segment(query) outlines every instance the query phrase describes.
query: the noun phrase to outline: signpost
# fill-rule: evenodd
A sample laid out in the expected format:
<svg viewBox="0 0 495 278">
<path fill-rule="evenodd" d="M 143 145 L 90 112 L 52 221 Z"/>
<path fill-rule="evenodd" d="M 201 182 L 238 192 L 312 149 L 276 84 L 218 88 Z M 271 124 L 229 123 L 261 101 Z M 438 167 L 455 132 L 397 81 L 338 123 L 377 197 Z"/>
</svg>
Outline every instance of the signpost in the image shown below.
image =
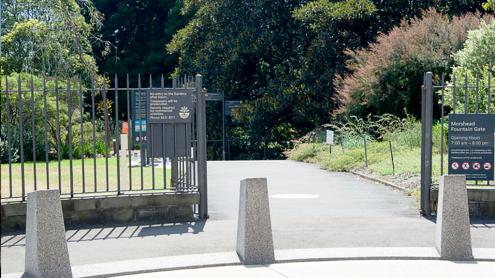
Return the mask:
<svg viewBox="0 0 495 278">
<path fill-rule="evenodd" d="M 226 116 L 230 116 L 234 114 L 234 111 L 239 109 L 241 107 L 242 101 L 228 100 L 230 101 L 225 101 L 225 114 Z"/>
<path fill-rule="evenodd" d="M 148 156 L 145 150 L 147 145 L 147 110 L 147 92 L 143 90 L 144 91 L 133 91 L 131 94 L 131 113 L 132 117 L 131 128 L 131 133 L 132 139 L 129 143 L 131 149 L 134 149 L 134 146 L 139 145 L 140 151 L 141 166 L 146 166 Z"/>
<path fill-rule="evenodd" d="M 194 111 L 193 100 L 195 89 L 172 89 L 168 88 L 150 91 L 147 96 L 147 118 L 150 129 L 148 133 L 151 138 L 151 143 L 147 148 L 152 157 L 175 157 L 190 156 L 190 146 L 191 130 L 190 126 L 192 122 L 193 112 Z"/>
<path fill-rule="evenodd" d="M 329 146 L 330 154 L 331 152 L 331 145 L 335 144 L 334 143 L 334 131 L 332 130 L 326 130 L 326 144 L 330 145 Z"/>
<path fill-rule="evenodd" d="M 191 123 L 193 106 L 193 89 L 160 89 L 162 90 L 151 91 L 149 92 L 147 101 L 148 109 L 148 121 L 150 124 L 159 123 L 163 124 L 168 123 Z"/>
<path fill-rule="evenodd" d="M 484 180 L 488 181 L 494 179 L 494 143 L 495 121 L 495 114 L 450 114 L 449 119 L 448 141 L 449 147 L 449 163 L 448 170 L 449 174 L 459 174 L 466 175 L 466 180 Z"/>
</svg>

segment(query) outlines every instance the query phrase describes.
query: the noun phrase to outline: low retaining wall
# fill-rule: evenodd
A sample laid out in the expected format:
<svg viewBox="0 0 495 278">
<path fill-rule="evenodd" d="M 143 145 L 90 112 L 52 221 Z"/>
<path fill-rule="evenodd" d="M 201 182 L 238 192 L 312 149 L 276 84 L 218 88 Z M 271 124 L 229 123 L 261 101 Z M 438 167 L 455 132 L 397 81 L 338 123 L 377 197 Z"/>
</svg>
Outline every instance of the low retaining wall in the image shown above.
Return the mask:
<svg viewBox="0 0 495 278">
<path fill-rule="evenodd" d="M 481 217 L 495 217 L 495 187 L 468 187 L 467 194 L 468 192 L 468 203 L 470 216 Z M 437 209 L 438 195 L 438 189 L 433 189 L 430 191 L 431 207 L 432 212 L 436 213 Z"/>
<path fill-rule="evenodd" d="M 69 227 L 73 225 L 86 224 L 120 223 L 141 222 L 183 222 L 194 221 L 194 215 L 193 206 L 199 203 L 199 194 L 195 193 L 188 194 L 171 194 L 129 195 L 90 197 L 70 199 L 61 199 L 65 225 Z M 26 222 L 26 202 L 16 202 L 14 203 L 6 203 L 1 205 L 1 226 L 2 232 L 15 231 L 24 231 Z"/>
</svg>

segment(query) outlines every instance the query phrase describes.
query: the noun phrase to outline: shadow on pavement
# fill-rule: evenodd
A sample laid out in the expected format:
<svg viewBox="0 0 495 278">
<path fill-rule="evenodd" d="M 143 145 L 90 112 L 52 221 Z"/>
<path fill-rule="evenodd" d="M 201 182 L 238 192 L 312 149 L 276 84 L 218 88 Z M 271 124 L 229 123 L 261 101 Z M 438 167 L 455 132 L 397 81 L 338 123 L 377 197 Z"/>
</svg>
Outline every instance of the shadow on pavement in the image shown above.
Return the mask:
<svg viewBox="0 0 495 278">
<path fill-rule="evenodd" d="M 470 220 L 471 228 L 487 228 L 491 229 L 491 228 L 495 229 L 495 217 L 470 217 Z M 432 223 L 436 223 L 436 216 L 423 216 L 423 218 L 432 222 Z"/>
<path fill-rule="evenodd" d="M 202 232 L 207 221 L 196 221 L 194 222 L 166 223 L 158 224 L 143 224 L 112 226 L 108 225 L 88 226 L 73 228 L 66 231 L 66 236 L 69 243 L 74 242 L 78 242 L 127 238 L 133 238 L 178 234 L 197 234 Z M 2 235 L 1 240 L 1 247 L 25 246 L 25 235 L 22 233 L 15 233 L 17 234 Z"/>
</svg>

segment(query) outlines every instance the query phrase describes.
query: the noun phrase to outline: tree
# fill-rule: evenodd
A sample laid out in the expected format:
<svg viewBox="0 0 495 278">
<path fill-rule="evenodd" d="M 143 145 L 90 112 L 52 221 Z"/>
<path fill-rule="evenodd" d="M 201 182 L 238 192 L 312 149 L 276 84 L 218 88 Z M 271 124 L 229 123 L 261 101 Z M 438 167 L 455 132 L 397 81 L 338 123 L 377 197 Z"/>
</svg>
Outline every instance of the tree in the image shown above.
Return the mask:
<svg viewBox="0 0 495 278">
<path fill-rule="evenodd" d="M 102 43 L 96 43 L 95 52 L 99 58 L 97 63 L 100 70 L 105 73 L 129 73 L 132 78 L 139 73 L 144 74 L 152 74 L 158 77 L 162 74 L 169 78 L 177 63 L 177 55 L 167 53 L 165 46 L 171 40 L 174 33 L 185 25 L 189 18 L 180 14 L 183 0 L 163 0 L 159 1 L 131 0 L 95 0 L 95 7 L 105 15 L 104 24 L 96 35 Z"/>
<path fill-rule="evenodd" d="M 175 34 L 167 49 L 172 53 L 178 53 L 179 57 L 176 74 L 194 74 L 199 72 L 205 75 L 205 87 L 214 92 L 225 92 L 227 99 L 243 100 L 243 107 L 234 120 L 234 127 L 230 129 L 234 136 L 242 140 L 246 147 L 243 151 L 255 158 L 270 157 L 280 157 L 288 142 L 317 127 L 332 120 L 332 113 L 340 104 L 335 95 L 334 76 L 347 73 L 349 69 L 345 67 L 345 62 L 349 57 L 344 49 L 355 49 L 365 46 L 381 32 L 387 32 L 403 19 L 406 23 L 410 18 L 421 15 L 421 10 L 437 4 L 447 13 L 452 14 L 481 6 L 482 1 L 466 1 L 474 5 L 454 6 L 448 1 L 437 0 L 425 1 L 395 0 L 388 1 L 354 0 L 336 1 L 326 0 L 304 1 L 242 1 L 220 0 L 209 1 L 187 0 L 181 13 L 191 15 L 191 21 Z"/>
<path fill-rule="evenodd" d="M 35 74 L 66 76 L 81 74 L 88 76 L 95 76 L 97 72 L 96 64 L 92 55 L 91 34 L 99 25 L 102 17 L 89 0 L 29 0 L 17 1 L 2 1 L 2 25 L 2 50 L 0 64 L 2 73 L 7 75 L 13 72 L 29 71 Z"/>
<path fill-rule="evenodd" d="M 351 58 L 347 63 L 347 67 L 353 74 L 337 76 L 337 98 L 343 105 L 339 112 L 363 117 L 369 114 L 377 115 L 387 113 L 401 116 L 405 116 L 406 111 L 416 116 L 420 115 L 420 105 L 421 97 L 419 92 L 422 82 L 424 72 L 431 71 L 439 78 L 440 73 L 447 73 L 454 62 L 451 54 L 461 48 L 467 37 L 468 30 L 478 28 L 482 19 L 480 14 L 468 14 L 450 19 L 434 10 L 429 10 L 419 17 L 409 21 L 404 20 L 399 27 L 394 28 L 390 33 L 380 35 L 375 43 L 371 43 L 366 49 L 352 50 L 346 51 Z M 487 21 L 492 18 L 486 16 Z"/>
<path fill-rule="evenodd" d="M 494 11 L 495 13 L 495 0 L 489 0 L 483 4 L 483 8 L 487 11 Z"/>
<path fill-rule="evenodd" d="M 456 107 L 465 107 L 465 96 L 467 95 L 467 104 L 468 112 L 472 113 L 481 111 L 486 113 L 488 106 L 488 94 L 491 93 L 488 88 L 488 83 L 492 92 L 495 85 L 495 20 L 490 22 L 481 22 L 479 29 L 469 31 L 466 42 L 464 44 L 463 48 L 456 52 L 453 56 L 457 66 L 452 67 L 451 82 L 451 86 L 455 77 L 457 84 L 467 82 L 471 85 L 467 89 L 463 86 L 457 86 L 456 91 Z M 453 94 L 452 88 L 447 88 L 445 95 L 445 100 L 448 106 L 452 108 Z M 490 105 L 491 111 L 495 111 L 495 103 L 492 98 Z"/>
<path fill-rule="evenodd" d="M 50 151 L 55 146 L 57 133 L 56 116 L 56 97 L 54 91 L 56 82 L 52 79 L 48 79 L 45 84 L 47 92 L 46 97 L 46 116 L 45 118 L 44 94 L 40 91 L 43 87 L 43 80 L 36 76 L 25 73 L 15 74 L 8 76 L 0 82 L 2 88 L 8 88 L 8 95 L 4 91 L 0 96 L 0 102 L 2 103 L 1 116 L 1 131 L 2 141 L 8 141 L 7 134 L 7 128 L 10 128 L 13 135 L 10 144 L 13 154 L 19 149 L 20 125 L 20 115 L 22 111 L 23 122 L 24 146 L 26 157 L 31 157 L 32 151 L 32 143 L 30 139 L 32 138 L 33 116 L 36 141 L 37 157 L 44 157 L 44 132 L 46 132 L 48 137 L 48 147 Z M 67 127 L 69 110 L 65 84 L 63 81 L 58 81 L 59 114 L 60 126 Z M 61 141 L 64 143 L 67 133 L 67 128 L 61 128 Z M 81 114 L 77 104 L 71 112 L 73 116 Z M 78 96 L 72 93 L 72 103 L 78 103 Z M 21 94 L 18 93 L 18 82 L 21 81 Z M 31 95 L 31 81 L 36 91 Z M 7 105 L 9 105 L 9 109 L 7 112 Z M 33 103 L 30 101 L 33 96 Z M 45 129 L 45 119 L 47 124 Z M 18 107 L 22 107 L 21 111 Z"/>
<path fill-rule="evenodd" d="M 305 1 L 217 1 L 186 1 L 182 12 L 192 14 L 192 18 L 188 25 L 175 34 L 173 40 L 168 46 L 169 51 L 180 55 L 176 74 L 189 74 L 202 73 L 205 78 L 205 86 L 211 92 L 224 92 L 227 99 L 242 100 L 246 103 L 242 114 L 234 119 L 236 127 L 229 130 L 229 135 L 240 139 L 244 148 L 244 152 L 250 154 L 250 158 L 279 157 L 282 149 L 286 147 L 286 141 L 290 140 L 294 128 L 292 119 L 305 107 L 314 102 L 304 101 L 292 101 L 297 95 L 289 94 L 286 88 L 295 88 L 291 84 L 295 79 L 295 72 L 300 59 L 304 33 L 299 31 L 300 24 L 292 19 L 292 10 L 300 5 Z M 321 115 L 321 111 L 314 111 L 307 116 Z"/>
<path fill-rule="evenodd" d="M 492 23 L 482 22 L 479 29 L 469 31 L 466 41 L 462 49 L 455 53 L 454 58 L 457 63 L 462 66 L 474 70 L 482 70 L 489 67 L 495 66 L 495 21 L 490 22 Z"/>
</svg>

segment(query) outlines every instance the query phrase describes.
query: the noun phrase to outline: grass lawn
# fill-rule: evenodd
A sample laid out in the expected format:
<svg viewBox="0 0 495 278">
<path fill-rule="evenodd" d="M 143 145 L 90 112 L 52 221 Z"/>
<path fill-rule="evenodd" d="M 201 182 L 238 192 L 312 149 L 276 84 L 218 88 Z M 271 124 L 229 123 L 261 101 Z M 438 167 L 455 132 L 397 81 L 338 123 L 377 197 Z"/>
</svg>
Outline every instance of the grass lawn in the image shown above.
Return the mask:
<svg viewBox="0 0 495 278">
<path fill-rule="evenodd" d="M 91 157 L 84 160 L 84 189 L 83 187 L 82 160 L 73 160 L 73 185 L 75 193 L 91 192 L 103 192 L 107 190 L 106 171 L 106 162 L 105 158 L 96 158 L 96 173 L 94 170 L 94 161 Z M 129 176 L 128 157 L 120 157 L 120 180 L 121 190 L 130 190 L 130 179 L 132 182 L 132 190 L 141 190 L 141 167 L 135 167 L 131 168 L 131 180 Z M 155 182 L 155 189 L 166 189 L 170 187 L 170 169 L 166 170 L 167 185 L 164 187 L 164 178 L 163 168 L 154 167 L 154 176 L 152 167 L 143 167 L 143 189 L 153 189 L 153 175 Z M 22 193 L 22 172 L 20 163 L 16 163 L 12 165 L 12 197 L 20 197 Z M 70 160 L 62 160 L 60 164 L 61 170 L 60 180 L 62 189 L 61 194 L 70 194 Z M 108 158 L 108 191 L 116 191 L 118 187 L 117 182 L 117 157 Z M 36 173 L 37 189 L 47 189 L 46 166 L 45 162 L 36 162 Z M 8 164 L 1 164 L 1 197 L 6 198 L 10 197 L 9 188 L 9 169 Z M 24 165 L 26 192 L 34 191 L 34 164 L 27 161 Z M 50 161 L 48 165 L 49 171 L 49 188 L 55 189 L 59 187 L 59 182 L 58 165 L 57 161 Z M 96 174 L 96 186 L 94 180 Z"/>
<path fill-rule="evenodd" d="M 343 148 L 340 146 L 332 146 L 332 153 L 330 153 L 328 145 L 321 143 L 306 143 L 299 145 L 289 153 L 289 158 L 297 161 L 301 161 L 319 164 L 325 169 L 335 171 L 346 171 L 366 167 L 364 147 L 348 148 Z M 392 175 L 393 169 L 388 142 L 371 142 L 367 144 L 368 160 L 368 167 L 372 172 L 383 176 Z M 407 173 L 414 174 L 420 174 L 420 148 L 396 147 L 392 146 L 395 166 L 395 174 L 402 174 Z M 434 151 L 433 158 L 433 168 L 434 176 L 439 175 L 440 169 L 440 153 Z M 448 154 L 444 154 L 444 170 L 447 171 L 447 167 L 446 162 Z"/>
</svg>

